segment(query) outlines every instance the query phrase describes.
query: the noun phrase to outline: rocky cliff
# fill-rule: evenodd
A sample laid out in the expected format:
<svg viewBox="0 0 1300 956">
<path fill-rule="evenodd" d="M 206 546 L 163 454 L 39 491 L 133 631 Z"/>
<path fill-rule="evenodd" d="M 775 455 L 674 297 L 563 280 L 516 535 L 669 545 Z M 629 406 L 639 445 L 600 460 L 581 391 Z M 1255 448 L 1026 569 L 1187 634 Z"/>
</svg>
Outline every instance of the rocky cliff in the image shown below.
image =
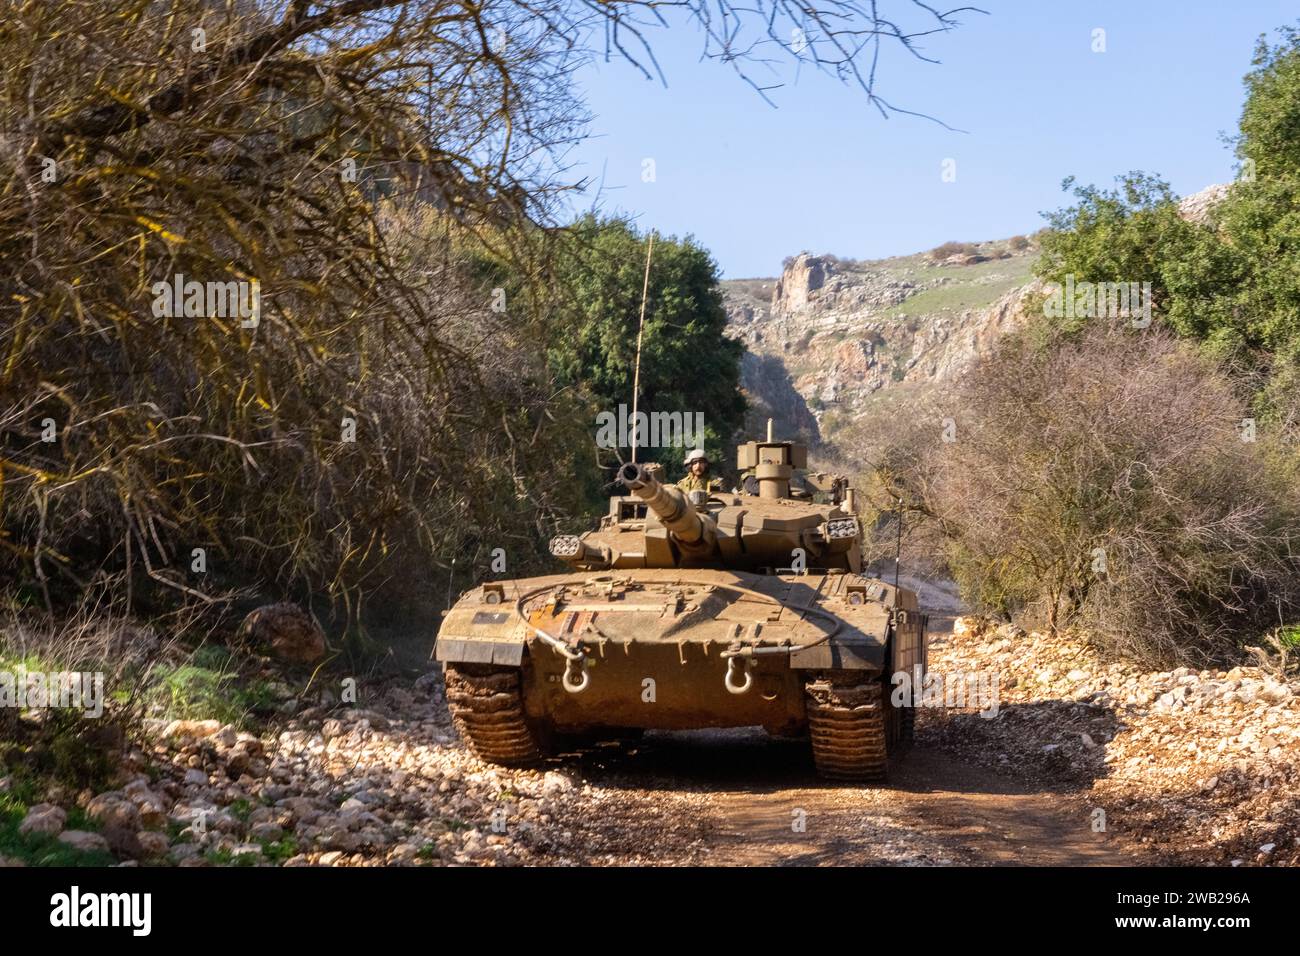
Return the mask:
<svg viewBox="0 0 1300 956">
<path fill-rule="evenodd" d="M 723 287 L 730 334 L 746 345 L 741 380 L 753 406 L 747 429 L 756 432 L 770 416 L 781 435 L 800 435 L 811 443 L 834 445 L 837 431 L 869 415 L 905 411 L 909 395 L 941 387 L 992 349 L 1000 336 L 1024 323 L 1026 298 L 1042 287 L 1030 274 L 1039 250 L 1032 240 L 1018 238 L 980 243 L 951 243 L 930 252 L 873 261 L 857 261 L 804 253 L 787 259 L 780 277 L 725 281 Z M 1231 186 L 1213 185 L 1178 202 L 1181 215 L 1193 222 L 1205 223 Z M 852 458 L 853 448 L 837 450 Z"/>
<path fill-rule="evenodd" d="M 731 334 L 747 346 L 742 379 L 753 405 L 755 422 L 771 415 L 781 433 L 798 433 L 815 442 L 832 442 L 838 426 L 870 413 L 880 397 L 901 385 L 927 387 L 951 378 L 990 349 L 998 337 L 1022 322 L 1021 302 L 1031 281 L 1030 267 L 1037 250 L 1032 244 L 991 242 L 961 246 L 955 254 L 936 257 L 928 253 L 867 262 L 804 254 L 788 259 L 780 278 L 725 281 L 723 286 Z"/>
</svg>

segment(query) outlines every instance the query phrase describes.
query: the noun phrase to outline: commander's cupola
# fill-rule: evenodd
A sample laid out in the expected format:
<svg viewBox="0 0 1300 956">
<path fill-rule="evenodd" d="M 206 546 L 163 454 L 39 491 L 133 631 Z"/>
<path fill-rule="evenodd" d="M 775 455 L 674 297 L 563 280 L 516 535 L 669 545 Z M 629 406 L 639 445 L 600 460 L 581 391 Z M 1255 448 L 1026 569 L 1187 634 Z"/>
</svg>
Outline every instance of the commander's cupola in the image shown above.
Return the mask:
<svg viewBox="0 0 1300 956">
<path fill-rule="evenodd" d="M 770 418 L 767 424 L 767 441 L 745 443 L 737 448 L 738 468 L 742 470 L 753 469 L 758 485 L 759 496 L 763 498 L 791 498 L 790 482 L 796 468 L 807 468 L 807 447 L 803 444 L 775 441 L 773 437 L 773 424 Z"/>
</svg>

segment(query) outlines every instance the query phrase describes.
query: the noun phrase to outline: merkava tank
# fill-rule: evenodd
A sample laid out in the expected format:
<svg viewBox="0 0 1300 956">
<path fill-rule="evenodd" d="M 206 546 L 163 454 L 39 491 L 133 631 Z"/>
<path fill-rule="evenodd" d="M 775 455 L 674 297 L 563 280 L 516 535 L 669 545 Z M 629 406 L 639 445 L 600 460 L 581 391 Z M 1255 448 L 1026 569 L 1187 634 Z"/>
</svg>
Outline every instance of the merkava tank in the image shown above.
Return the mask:
<svg viewBox="0 0 1300 956">
<path fill-rule="evenodd" d="M 448 704 L 458 733 L 482 759 L 505 765 L 526 765 L 544 758 L 565 735 L 618 737 L 639 730 L 761 726 L 777 736 L 807 736 L 818 773 L 842 780 L 883 779 L 889 755 L 911 743 L 915 711 L 892 700 L 890 675 L 905 671 L 918 687 L 926 659 L 925 617 L 913 592 L 862 574 L 861 527 L 845 480 L 807 475 L 806 482 L 830 500 L 819 505 L 807 488 L 791 490 L 794 469 L 806 467 L 806 447 L 771 439 L 770 423 L 767 441 L 747 443 L 738 450 L 738 466 L 752 472 L 747 493 L 685 492 L 660 480 L 655 466 L 623 464 L 617 477 L 627 493 L 614 497 L 597 530 L 553 538 L 549 551 L 569 566 L 565 574 L 486 582 L 462 595 L 445 616 L 435 646 L 435 659 L 444 663 Z"/>
</svg>

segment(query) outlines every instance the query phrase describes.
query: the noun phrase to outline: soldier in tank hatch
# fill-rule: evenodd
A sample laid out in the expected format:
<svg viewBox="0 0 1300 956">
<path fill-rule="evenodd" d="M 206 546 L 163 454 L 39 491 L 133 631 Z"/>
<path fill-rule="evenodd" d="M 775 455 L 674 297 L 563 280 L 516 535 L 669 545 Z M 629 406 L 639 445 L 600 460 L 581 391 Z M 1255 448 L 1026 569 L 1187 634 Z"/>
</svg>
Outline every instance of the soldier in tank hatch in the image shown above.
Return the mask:
<svg viewBox="0 0 1300 956">
<path fill-rule="evenodd" d="M 701 449 L 694 449 L 687 454 L 684 463 L 688 471 L 687 476 L 677 482 L 677 487 L 685 492 L 698 491 L 710 492 L 722 490 L 723 484 L 720 479 L 709 477 L 710 462 L 705 452 Z"/>
</svg>

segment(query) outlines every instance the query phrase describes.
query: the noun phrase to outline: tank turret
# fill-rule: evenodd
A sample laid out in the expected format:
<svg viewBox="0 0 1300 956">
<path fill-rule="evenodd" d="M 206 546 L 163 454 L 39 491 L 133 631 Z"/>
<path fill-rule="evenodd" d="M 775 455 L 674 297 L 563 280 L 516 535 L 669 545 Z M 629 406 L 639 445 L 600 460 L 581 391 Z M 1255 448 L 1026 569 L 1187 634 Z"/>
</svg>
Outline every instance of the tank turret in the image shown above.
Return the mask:
<svg viewBox="0 0 1300 956">
<path fill-rule="evenodd" d="M 791 489 L 794 469 L 806 466 L 807 448 L 796 443 L 769 440 L 740 446 L 738 465 L 757 474 L 757 493 L 685 492 L 661 480 L 656 464 L 625 463 L 616 478 L 631 494 L 611 498 L 611 508 L 598 529 L 579 535 L 559 535 L 551 541 L 551 554 L 581 570 L 640 568 L 703 567 L 766 570 L 806 567 L 857 571 L 861 570 L 861 529 L 845 479 L 833 476 L 803 476 L 805 488 Z M 812 491 L 826 492 L 830 502 L 814 502 Z"/>
</svg>

